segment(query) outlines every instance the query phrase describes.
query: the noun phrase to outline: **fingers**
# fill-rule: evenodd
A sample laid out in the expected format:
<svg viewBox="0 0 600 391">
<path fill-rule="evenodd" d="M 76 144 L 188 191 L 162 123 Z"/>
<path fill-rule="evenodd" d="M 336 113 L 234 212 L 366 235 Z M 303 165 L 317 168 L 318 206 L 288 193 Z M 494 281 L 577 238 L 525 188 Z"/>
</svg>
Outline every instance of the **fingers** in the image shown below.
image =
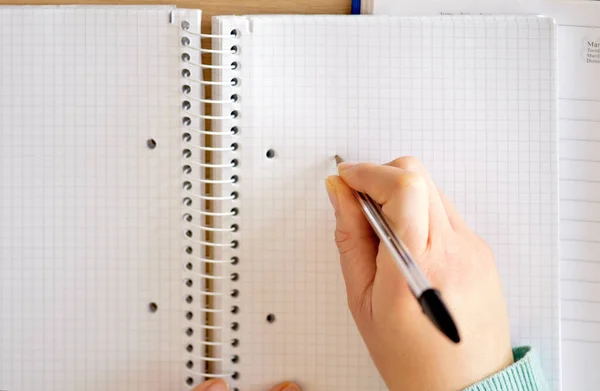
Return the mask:
<svg viewBox="0 0 600 391">
<path fill-rule="evenodd" d="M 382 205 L 388 202 L 391 198 L 395 196 L 398 185 L 403 185 L 397 182 L 403 179 L 398 177 L 401 171 L 394 167 L 369 163 L 355 163 L 345 162 L 338 165 L 339 174 L 346 184 L 352 188 L 361 192 L 369 194 L 376 202 Z"/>
<path fill-rule="evenodd" d="M 362 309 L 366 304 L 370 304 L 368 293 L 376 271 L 375 259 L 377 252 L 378 241 L 368 222 L 362 212 L 349 187 L 337 176 L 332 176 L 326 179 L 326 188 L 336 215 L 336 224 L 335 239 L 340 255 L 340 261 L 347 292 L 349 306 L 353 311 Z"/>
<path fill-rule="evenodd" d="M 195 391 L 229 391 L 230 389 L 226 382 L 221 379 L 214 379 L 204 382 L 192 390 Z M 271 391 L 302 391 L 296 384 L 290 382 L 286 382 L 277 385 L 272 388 L 271 387 Z"/>
<path fill-rule="evenodd" d="M 300 387 L 297 385 L 293 383 L 289 382 L 285 382 L 280 384 L 279 384 L 272 388 L 270 391 L 301 391 Z"/>
<path fill-rule="evenodd" d="M 407 156 L 398 158 L 387 164 L 391 166 L 419 173 L 423 176 L 427 184 L 429 192 L 429 204 L 430 212 L 429 217 L 432 230 L 446 229 L 452 227 L 451 223 L 451 219 L 448 213 L 450 209 L 451 213 L 455 209 L 451 208 L 447 208 L 438 188 L 432 179 L 430 174 L 424 165 L 417 158 L 410 156 Z M 446 201 L 447 204 L 451 205 L 447 199 Z"/>
<path fill-rule="evenodd" d="M 388 218 L 395 232 L 403 243 L 407 246 L 410 253 L 414 256 L 418 258 L 426 251 L 428 244 L 430 232 L 429 205 L 429 194 L 427 186 L 421 175 L 410 171 L 400 171 L 396 180 L 396 190 L 394 196 L 389 199 L 382 207 L 383 212 Z"/>
<path fill-rule="evenodd" d="M 192 390 L 195 391 L 229 391 L 230 389 L 226 382 L 224 380 L 220 379 L 213 379 L 205 382 L 199 385 Z"/>
<path fill-rule="evenodd" d="M 382 209 L 399 238 L 403 241 L 413 255 L 418 257 L 426 250 L 428 242 L 430 226 L 429 221 L 429 194 L 427 185 L 422 175 L 418 173 L 401 169 L 396 167 L 366 163 L 362 163 L 349 166 L 345 164 L 339 166 L 340 176 L 349 186 L 357 190 L 368 194 L 378 203 L 382 205 Z"/>
<path fill-rule="evenodd" d="M 452 202 L 444 192 L 438 189 L 439 195 L 445 210 L 450 224 L 455 231 L 457 231 L 465 227 L 466 227 L 466 223 L 456 209 Z"/>
</svg>

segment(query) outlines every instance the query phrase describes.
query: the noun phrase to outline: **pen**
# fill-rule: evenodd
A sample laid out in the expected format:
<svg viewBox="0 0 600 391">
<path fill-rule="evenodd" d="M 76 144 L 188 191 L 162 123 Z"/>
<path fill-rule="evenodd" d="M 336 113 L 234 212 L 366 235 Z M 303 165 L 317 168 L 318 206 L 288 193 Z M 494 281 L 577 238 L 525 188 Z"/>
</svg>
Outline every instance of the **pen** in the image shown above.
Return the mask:
<svg viewBox="0 0 600 391">
<path fill-rule="evenodd" d="M 407 248 L 395 234 L 384 215 L 379 204 L 366 194 L 352 189 L 353 193 L 371 226 L 382 242 L 386 245 L 393 259 L 403 274 L 412 293 L 419 303 L 423 311 L 436 327 L 452 341 L 456 343 L 460 343 L 460 337 L 454 321 L 449 311 L 444 303 L 438 290 L 434 288 L 414 261 Z M 336 154 L 335 159 L 338 165 L 344 161 L 340 156 Z"/>
</svg>

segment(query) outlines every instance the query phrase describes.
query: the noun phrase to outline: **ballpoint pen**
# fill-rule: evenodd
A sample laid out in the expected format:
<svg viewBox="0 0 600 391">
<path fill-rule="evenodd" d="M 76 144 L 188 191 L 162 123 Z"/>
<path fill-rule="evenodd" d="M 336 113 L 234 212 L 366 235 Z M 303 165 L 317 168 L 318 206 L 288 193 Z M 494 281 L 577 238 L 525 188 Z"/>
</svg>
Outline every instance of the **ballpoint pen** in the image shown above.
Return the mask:
<svg viewBox="0 0 600 391">
<path fill-rule="evenodd" d="M 379 238 L 386 246 L 395 262 L 403 274 L 412 293 L 420 305 L 423 311 L 436 327 L 452 341 L 456 343 L 460 343 L 460 337 L 454 321 L 449 311 L 444 303 L 438 290 L 433 287 L 427 278 L 417 265 L 406 247 L 396 235 L 385 217 L 379 204 L 366 194 L 352 189 L 353 193 L 371 226 Z M 340 156 L 336 154 L 335 159 L 338 165 L 344 161 Z"/>
</svg>

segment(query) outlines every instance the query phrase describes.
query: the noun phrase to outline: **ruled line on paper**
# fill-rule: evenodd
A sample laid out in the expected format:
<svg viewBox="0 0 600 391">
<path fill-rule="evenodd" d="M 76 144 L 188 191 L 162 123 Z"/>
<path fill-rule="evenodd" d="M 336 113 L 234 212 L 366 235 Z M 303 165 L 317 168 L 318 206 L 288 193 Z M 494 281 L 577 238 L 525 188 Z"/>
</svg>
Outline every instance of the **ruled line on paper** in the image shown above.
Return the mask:
<svg viewBox="0 0 600 391">
<path fill-rule="evenodd" d="M 600 324 L 600 320 L 594 320 L 575 318 L 567 318 L 563 317 L 562 319 L 563 321 L 576 322 L 587 323 Z"/>
<path fill-rule="evenodd" d="M 567 201 L 568 202 L 575 202 L 592 204 L 596 204 L 600 205 L 600 200 L 586 200 L 570 198 L 561 198 L 562 203 L 563 202 Z"/>
<path fill-rule="evenodd" d="M 600 294 L 600 208 L 600 133 L 597 128 L 600 121 L 596 115 L 598 101 L 594 99 L 579 98 L 569 100 L 561 99 L 560 124 L 560 177 L 561 269 L 562 340 L 583 343 L 600 343 L 599 319 L 600 309 Z"/>
<path fill-rule="evenodd" d="M 561 117 L 560 120 L 563 121 L 577 121 L 577 122 L 581 121 L 590 122 L 600 122 L 600 120 L 593 119 L 589 118 L 569 118 Z"/>
<path fill-rule="evenodd" d="M 596 140 L 596 139 L 585 138 L 567 137 L 562 137 L 558 140 L 563 141 L 575 141 L 592 142 L 596 142 L 600 143 L 600 139 Z M 561 156 L 561 160 L 565 160 L 565 158 Z"/>
<path fill-rule="evenodd" d="M 563 238 L 560 240 L 565 241 L 567 241 L 585 243 L 589 243 L 600 244 L 600 240 L 587 240 L 581 239 L 567 238 Z"/>
<path fill-rule="evenodd" d="M 560 260 L 567 262 L 582 262 L 591 263 L 600 264 L 600 260 L 589 260 L 573 258 L 566 258 L 564 257 Z"/>
<path fill-rule="evenodd" d="M 561 278 L 561 281 L 564 282 L 576 282 L 581 283 L 596 284 L 600 284 L 600 281 L 590 280 L 586 279 L 572 278 Z"/>
<path fill-rule="evenodd" d="M 564 179 L 564 178 L 559 181 L 561 182 L 572 182 L 589 183 L 600 184 L 600 180 L 595 180 L 577 179 Z"/>
<path fill-rule="evenodd" d="M 570 222 L 589 223 L 600 223 L 600 220 L 588 219 L 567 218 L 566 218 L 561 218 L 560 221 L 563 222 Z"/>
<path fill-rule="evenodd" d="M 600 340 L 581 339 L 573 338 L 562 338 L 563 341 L 575 342 L 582 343 L 586 343 L 584 344 L 591 343 L 600 344 Z"/>
<path fill-rule="evenodd" d="M 565 298 L 561 298 L 561 301 L 566 302 L 572 302 L 589 303 L 600 304 L 600 300 L 584 299 L 579 299 Z"/>
</svg>

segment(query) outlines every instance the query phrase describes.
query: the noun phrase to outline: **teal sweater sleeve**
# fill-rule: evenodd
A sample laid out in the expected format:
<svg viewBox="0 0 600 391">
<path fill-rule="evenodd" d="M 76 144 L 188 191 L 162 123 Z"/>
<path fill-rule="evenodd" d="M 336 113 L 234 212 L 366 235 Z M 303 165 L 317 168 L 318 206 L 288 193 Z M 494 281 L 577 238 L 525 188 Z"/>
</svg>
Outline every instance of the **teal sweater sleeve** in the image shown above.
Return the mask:
<svg viewBox="0 0 600 391">
<path fill-rule="evenodd" d="M 549 388 L 544 377 L 541 367 L 535 352 L 529 347 L 521 347 L 513 349 L 514 364 L 480 382 L 473 385 L 463 391 L 547 391 Z"/>
</svg>

